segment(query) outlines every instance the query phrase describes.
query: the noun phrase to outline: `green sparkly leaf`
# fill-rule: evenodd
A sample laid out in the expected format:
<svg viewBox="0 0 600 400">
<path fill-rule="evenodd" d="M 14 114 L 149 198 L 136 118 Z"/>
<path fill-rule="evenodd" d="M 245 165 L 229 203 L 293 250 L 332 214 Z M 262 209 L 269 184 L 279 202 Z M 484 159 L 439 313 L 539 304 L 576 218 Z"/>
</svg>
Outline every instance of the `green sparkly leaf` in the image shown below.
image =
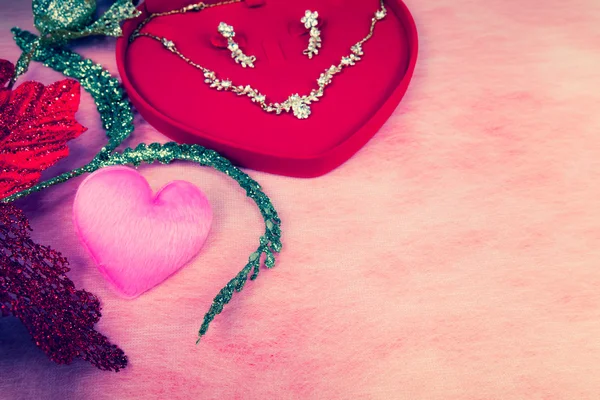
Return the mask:
<svg viewBox="0 0 600 400">
<path fill-rule="evenodd" d="M 122 35 L 120 24 L 124 20 L 138 17 L 141 12 L 137 10 L 131 0 L 118 0 L 97 20 L 92 22 L 92 16 L 96 8 L 96 2 L 91 0 L 36 0 L 33 7 L 37 19 L 36 26 L 45 36 L 44 40 L 49 42 L 62 44 L 68 41 L 88 36 L 101 35 L 118 37 Z M 74 12 L 68 7 L 74 7 Z"/>
<path fill-rule="evenodd" d="M 127 19 L 131 19 L 138 16 L 142 13 L 135 8 L 131 0 L 117 0 L 97 21 L 83 31 L 87 35 L 104 35 L 118 37 L 122 35 L 122 31 L 120 25 L 121 22 Z"/>
<path fill-rule="evenodd" d="M 275 264 L 275 258 L 272 253 L 267 253 L 265 264 L 268 268 L 272 268 Z"/>
<path fill-rule="evenodd" d="M 279 252 L 280 252 L 282 248 L 282 244 L 278 241 L 277 242 L 273 242 L 271 246 L 274 251 Z"/>
<path fill-rule="evenodd" d="M 272 224 L 274 225 L 270 228 L 269 229 L 269 235 L 279 235 L 280 232 L 278 231 L 280 230 L 279 225 Z M 272 221 L 268 221 L 266 222 L 270 222 Z"/>
<path fill-rule="evenodd" d="M 47 34 L 56 31 L 79 31 L 83 29 L 92 22 L 92 19 L 97 7 L 95 0 L 33 0 L 32 5 L 35 27 L 43 34 Z"/>
<path fill-rule="evenodd" d="M 257 252 L 252 253 L 249 258 L 249 261 L 253 263 L 257 260 L 259 259 L 261 253 L 257 251 Z"/>
</svg>

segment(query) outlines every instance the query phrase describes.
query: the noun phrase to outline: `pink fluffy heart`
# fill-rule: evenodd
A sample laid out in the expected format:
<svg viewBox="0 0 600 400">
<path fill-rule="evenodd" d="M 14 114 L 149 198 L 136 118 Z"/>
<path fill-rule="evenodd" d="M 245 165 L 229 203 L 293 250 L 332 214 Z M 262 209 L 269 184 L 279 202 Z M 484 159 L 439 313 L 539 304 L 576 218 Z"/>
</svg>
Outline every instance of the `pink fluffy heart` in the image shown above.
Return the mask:
<svg viewBox="0 0 600 400">
<path fill-rule="evenodd" d="M 159 284 L 187 264 L 201 249 L 208 235 L 212 221 L 212 211 L 206 196 L 193 184 L 183 181 L 171 181 L 154 195 L 146 179 L 135 170 L 127 167 L 108 167 L 95 172 L 85 179 L 78 189 L 74 202 L 73 213 L 74 224 L 81 241 L 88 250 L 102 274 L 123 297 L 135 298 Z"/>
</svg>

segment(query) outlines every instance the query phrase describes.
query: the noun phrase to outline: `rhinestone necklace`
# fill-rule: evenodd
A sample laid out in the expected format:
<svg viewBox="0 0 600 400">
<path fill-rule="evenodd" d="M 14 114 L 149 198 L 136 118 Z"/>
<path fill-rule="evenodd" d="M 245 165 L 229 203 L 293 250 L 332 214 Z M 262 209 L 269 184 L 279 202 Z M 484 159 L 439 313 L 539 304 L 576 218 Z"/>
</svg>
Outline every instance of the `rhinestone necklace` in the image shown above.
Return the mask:
<svg viewBox="0 0 600 400">
<path fill-rule="evenodd" d="M 314 89 L 307 95 L 292 94 L 284 102 L 278 103 L 267 102 L 266 96 L 249 85 L 237 85 L 228 79 L 220 79 L 215 72 L 193 61 L 180 52 L 175 43 L 167 38 L 154 35 L 150 33 L 141 32 L 142 27 L 155 17 L 201 11 L 205 9 L 228 4 L 238 3 L 243 0 L 232 0 L 224 2 L 211 4 L 200 3 L 189 5 L 180 9 L 161 13 L 152 14 L 140 24 L 130 37 L 130 43 L 140 37 L 148 37 L 160 42 L 165 48 L 182 59 L 187 63 L 203 72 L 205 83 L 216 90 L 232 92 L 240 96 L 246 96 L 265 111 L 279 115 L 284 112 L 292 112 L 297 119 L 305 119 L 310 116 L 312 103 L 318 101 L 324 95 L 326 87 L 332 83 L 334 77 L 348 67 L 356 65 L 363 57 L 363 44 L 369 40 L 373 35 L 376 24 L 387 16 L 387 10 L 384 4 L 384 0 L 380 0 L 380 7 L 371 19 L 371 25 L 368 33 L 365 37 L 350 48 L 350 54 L 342 57 L 339 63 L 330 67 L 321 74 L 317 80 L 318 89 Z"/>
</svg>

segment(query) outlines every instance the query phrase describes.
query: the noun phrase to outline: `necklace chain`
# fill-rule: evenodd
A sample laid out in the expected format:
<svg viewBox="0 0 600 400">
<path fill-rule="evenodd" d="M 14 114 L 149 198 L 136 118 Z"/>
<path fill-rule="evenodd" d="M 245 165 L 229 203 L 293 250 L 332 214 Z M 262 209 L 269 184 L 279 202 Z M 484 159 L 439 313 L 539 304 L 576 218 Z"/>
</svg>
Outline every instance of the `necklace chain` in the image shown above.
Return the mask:
<svg viewBox="0 0 600 400">
<path fill-rule="evenodd" d="M 167 38 L 154 35 L 150 33 L 141 32 L 142 28 L 151 20 L 157 17 L 192 12 L 198 12 L 209 8 L 241 2 L 243 0 L 231 0 L 212 4 L 198 3 L 189 5 L 177 10 L 152 14 L 142 22 L 132 34 L 130 38 L 130 42 L 140 37 L 147 37 L 158 41 L 168 50 L 179 57 L 187 63 L 203 72 L 205 83 L 215 90 L 232 92 L 240 96 L 246 96 L 265 111 L 279 115 L 285 112 L 291 112 L 299 119 L 307 119 L 311 113 L 310 106 L 324 96 L 325 90 L 333 81 L 334 77 L 347 68 L 354 65 L 361 60 L 364 54 L 363 46 L 373 35 L 377 23 L 387 15 L 387 10 L 384 4 L 384 0 L 380 0 L 380 7 L 372 18 L 368 34 L 362 39 L 350 48 L 350 54 L 342 57 L 339 63 L 328 68 L 317 79 L 318 88 L 313 90 L 307 95 L 292 94 L 283 102 L 279 103 L 267 102 L 266 96 L 250 85 L 237 85 L 228 79 L 220 79 L 215 72 L 191 60 L 178 49 L 175 43 Z"/>
</svg>

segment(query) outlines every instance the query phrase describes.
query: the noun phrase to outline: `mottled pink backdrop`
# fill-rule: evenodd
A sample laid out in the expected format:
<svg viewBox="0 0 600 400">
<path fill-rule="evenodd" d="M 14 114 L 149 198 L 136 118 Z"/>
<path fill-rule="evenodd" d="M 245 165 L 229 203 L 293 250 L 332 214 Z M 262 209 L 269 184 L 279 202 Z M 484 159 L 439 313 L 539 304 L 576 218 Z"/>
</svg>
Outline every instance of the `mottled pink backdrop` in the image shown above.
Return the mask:
<svg viewBox="0 0 600 400">
<path fill-rule="evenodd" d="M 60 248 L 72 262 L 71 278 L 103 299 L 104 314 L 99 327 L 130 356 L 130 366 L 121 373 L 103 373 L 80 361 L 70 366 L 55 366 L 32 344 L 24 328 L 13 318 L 0 319 L 0 399 L 416 399 L 513 400 L 600 399 L 600 2 L 596 0 L 485 0 L 408 0 L 421 36 L 421 53 L 414 80 L 403 103 L 376 137 L 348 163 L 326 176 L 306 181 L 252 172 L 272 198 L 283 219 L 284 247 L 277 268 L 262 273 L 213 323 L 204 341 L 196 347 L 195 336 L 203 315 L 219 288 L 242 267 L 261 230 L 260 216 L 242 191 L 225 177 L 189 164 L 146 167 L 141 170 L 156 189 L 173 178 L 190 180 L 204 189 L 215 208 L 215 225 L 207 246 L 195 262 L 158 288 L 134 301 L 121 300 L 111 292 L 76 239 L 70 219 L 71 202 L 81 178 L 20 202 L 33 222 L 35 240 Z M 65 171 L 88 160 L 105 141 L 91 98 L 86 93 L 78 119 L 91 130 L 72 143 L 72 157 L 51 172 Z M 0 57 L 16 60 L 19 54 L 8 33 L 10 26 L 32 27 L 28 1 L 0 0 Z M 112 40 L 97 40 L 80 50 L 116 73 Z M 138 117 L 135 137 L 127 144 L 167 140 Z M 48 83 L 61 78 L 58 74 L 36 64 L 27 77 Z"/>
</svg>

